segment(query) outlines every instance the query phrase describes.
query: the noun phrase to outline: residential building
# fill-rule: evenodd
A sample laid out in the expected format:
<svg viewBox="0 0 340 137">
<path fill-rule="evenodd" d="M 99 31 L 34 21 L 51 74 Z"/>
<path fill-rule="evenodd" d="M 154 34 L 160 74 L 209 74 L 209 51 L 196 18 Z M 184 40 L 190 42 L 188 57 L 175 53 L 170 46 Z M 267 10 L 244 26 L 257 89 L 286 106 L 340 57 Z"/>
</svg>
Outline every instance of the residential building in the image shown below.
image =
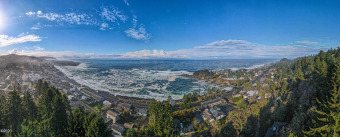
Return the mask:
<svg viewBox="0 0 340 137">
<path fill-rule="evenodd" d="M 205 109 L 202 114 L 203 121 L 204 120 L 208 120 L 206 121 L 211 122 L 215 120 L 211 114 L 208 109 Z"/>
<path fill-rule="evenodd" d="M 116 112 L 111 110 L 109 110 L 106 112 L 106 116 L 108 119 L 112 119 L 114 124 L 115 123 L 119 120 L 119 113 Z"/>
<path fill-rule="evenodd" d="M 106 100 L 102 102 L 104 103 L 103 104 L 106 106 L 111 106 L 112 104 L 112 103 Z"/>
<path fill-rule="evenodd" d="M 147 116 L 147 112 L 148 110 L 144 108 L 137 108 L 137 115 Z"/>
<path fill-rule="evenodd" d="M 87 100 L 87 97 L 84 95 L 82 95 L 82 99 L 85 100 Z"/>
<path fill-rule="evenodd" d="M 124 128 L 125 128 L 129 129 L 134 127 L 134 124 L 126 123 L 124 123 Z"/>
<path fill-rule="evenodd" d="M 212 106 L 218 105 L 223 103 L 227 103 L 227 101 L 225 99 L 221 98 L 217 98 L 215 99 L 210 100 L 202 102 L 201 101 L 201 106 L 205 108 L 210 107 L 214 107 Z"/>
<path fill-rule="evenodd" d="M 115 132 L 117 134 L 122 136 L 125 130 L 124 126 L 118 123 L 114 123 L 110 125 L 111 130 Z"/>
</svg>

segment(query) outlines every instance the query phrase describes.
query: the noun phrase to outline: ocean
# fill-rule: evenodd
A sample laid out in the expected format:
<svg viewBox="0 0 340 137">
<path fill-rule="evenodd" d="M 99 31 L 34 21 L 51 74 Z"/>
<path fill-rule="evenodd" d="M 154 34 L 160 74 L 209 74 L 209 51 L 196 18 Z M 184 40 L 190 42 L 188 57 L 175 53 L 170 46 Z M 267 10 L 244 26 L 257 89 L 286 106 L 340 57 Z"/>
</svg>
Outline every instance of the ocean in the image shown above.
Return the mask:
<svg viewBox="0 0 340 137">
<path fill-rule="evenodd" d="M 277 61 L 277 59 L 234 59 L 212 60 L 109 60 L 88 59 L 84 60 L 75 60 L 82 63 L 78 66 L 55 66 L 67 76 L 72 79 L 81 84 L 96 90 L 100 90 L 109 92 L 115 95 L 120 95 L 144 98 L 154 98 L 158 100 L 165 100 L 170 94 L 173 99 L 178 99 L 182 98 L 183 94 L 206 90 L 207 88 L 216 87 L 228 90 L 232 87 L 219 87 L 213 84 L 209 84 L 201 80 L 180 76 L 183 74 L 192 74 L 194 71 L 206 69 L 210 70 L 233 69 L 258 67 L 268 63 Z"/>
</svg>

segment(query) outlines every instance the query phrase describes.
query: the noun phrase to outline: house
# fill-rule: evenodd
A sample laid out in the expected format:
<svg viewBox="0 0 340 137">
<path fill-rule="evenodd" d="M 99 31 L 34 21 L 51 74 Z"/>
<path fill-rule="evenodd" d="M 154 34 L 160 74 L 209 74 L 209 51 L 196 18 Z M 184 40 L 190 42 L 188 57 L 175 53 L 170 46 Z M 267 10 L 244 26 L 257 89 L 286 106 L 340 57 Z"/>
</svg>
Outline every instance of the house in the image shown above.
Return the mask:
<svg viewBox="0 0 340 137">
<path fill-rule="evenodd" d="M 219 97 L 219 98 L 214 99 L 202 102 L 201 103 L 201 107 L 207 108 L 209 106 L 210 107 L 214 107 L 212 106 L 218 105 L 223 103 L 227 103 L 228 102 L 224 99 Z"/>
<path fill-rule="evenodd" d="M 171 98 L 170 103 L 172 106 L 176 104 L 176 101 L 172 99 Z"/>
<path fill-rule="evenodd" d="M 102 102 L 104 103 L 103 104 L 106 106 L 111 106 L 112 104 L 112 103 L 106 100 Z"/>
<path fill-rule="evenodd" d="M 126 123 L 124 123 L 124 128 L 130 129 L 134 127 L 134 124 Z"/>
<path fill-rule="evenodd" d="M 203 116 L 203 120 L 208 120 L 206 121 L 210 122 L 214 121 L 214 119 L 212 115 L 210 113 L 208 109 L 206 109 L 203 111 L 202 118 Z"/>
<path fill-rule="evenodd" d="M 137 108 L 137 115 L 147 116 L 147 112 L 148 110 L 144 108 Z"/>
<path fill-rule="evenodd" d="M 83 95 L 81 93 L 77 93 L 76 95 L 77 97 L 81 97 Z"/>
<path fill-rule="evenodd" d="M 265 83 L 261 86 L 266 87 L 270 86 L 268 85 L 270 84 Z"/>
<path fill-rule="evenodd" d="M 75 99 L 73 95 L 69 95 L 68 98 L 70 101 L 76 100 Z"/>
<path fill-rule="evenodd" d="M 118 122 L 119 118 L 119 113 L 115 112 L 111 110 L 109 110 L 106 112 L 106 116 L 108 119 L 112 119 L 114 124 L 115 123 L 116 123 L 117 120 Z"/>
<path fill-rule="evenodd" d="M 181 124 L 180 136 L 186 135 L 192 132 L 194 132 L 194 128 L 192 124 L 187 125 L 189 126 L 184 127 L 182 123 Z"/>
<path fill-rule="evenodd" d="M 237 94 L 232 97 L 234 98 L 242 96 L 239 94 Z"/>
<path fill-rule="evenodd" d="M 76 88 L 71 88 L 70 91 L 73 92 L 77 91 Z"/>
<path fill-rule="evenodd" d="M 118 123 L 114 123 L 109 126 L 113 132 L 117 133 L 119 135 L 123 135 L 123 134 L 125 130 L 124 126 Z"/>
<path fill-rule="evenodd" d="M 258 91 L 249 91 L 246 93 L 250 95 L 248 96 L 254 96 L 258 94 Z"/>
<path fill-rule="evenodd" d="M 279 135 L 279 130 L 284 126 L 288 124 L 285 122 L 274 122 L 271 128 L 268 129 L 266 133 L 265 137 L 278 137 Z"/>
<path fill-rule="evenodd" d="M 100 99 L 97 101 L 102 102 L 106 99 L 104 97 L 100 97 L 102 98 L 98 98 Z"/>
<path fill-rule="evenodd" d="M 223 118 L 225 115 L 224 114 L 219 107 L 215 106 L 211 108 L 210 107 L 210 111 L 213 116 L 216 120 Z"/>
<path fill-rule="evenodd" d="M 246 94 L 243 95 L 244 100 L 245 99 L 249 97 L 250 97 L 250 95 L 246 93 Z"/>
<path fill-rule="evenodd" d="M 132 105 L 128 103 L 119 103 L 118 106 L 119 108 L 123 108 L 125 110 L 130 111 Z"/>
<path fill-rule="evenodd" d="M 87 97 L 84 95 L 82 95 L 82 99 L 85 100 L 87 100 Z"/>
</svg>

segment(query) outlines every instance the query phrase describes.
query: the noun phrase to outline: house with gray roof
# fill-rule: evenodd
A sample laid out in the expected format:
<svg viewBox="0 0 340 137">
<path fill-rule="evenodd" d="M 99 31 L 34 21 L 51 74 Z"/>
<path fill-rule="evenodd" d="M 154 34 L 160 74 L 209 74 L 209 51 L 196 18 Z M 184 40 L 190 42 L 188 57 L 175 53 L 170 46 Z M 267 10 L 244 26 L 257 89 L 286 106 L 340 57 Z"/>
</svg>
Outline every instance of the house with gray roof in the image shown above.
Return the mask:
<svg viewBox="0 0 340 137">
<path fill-rule="evenodd" d="M 109 126 L 112 131 L 119 135 L 123 135 L 125 130 L 124 126 L 118 123 L 114 123 Z"/>
</svg>

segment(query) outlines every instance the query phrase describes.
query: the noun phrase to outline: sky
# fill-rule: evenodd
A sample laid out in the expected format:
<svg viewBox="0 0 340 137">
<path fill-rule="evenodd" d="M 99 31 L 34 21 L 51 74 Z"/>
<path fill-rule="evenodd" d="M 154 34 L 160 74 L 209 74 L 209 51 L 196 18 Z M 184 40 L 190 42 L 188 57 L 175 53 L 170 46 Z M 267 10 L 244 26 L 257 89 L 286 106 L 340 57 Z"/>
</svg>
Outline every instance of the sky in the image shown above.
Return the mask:
<svg viewBox="0 0 340 137">
<path fill-rule="evenodd" d="M 49 56 L 59 58 L 90 58 L 113 59 L 214 59 L 284 58 L 292 58 L 314 54 L 320 51 L 340 46 L 340 0 L 322 0 L 238 0 L 162 0 L 47 0 L 0 0 L 0 54 L 12 54 L 42 56 Z"/>
</svg>

